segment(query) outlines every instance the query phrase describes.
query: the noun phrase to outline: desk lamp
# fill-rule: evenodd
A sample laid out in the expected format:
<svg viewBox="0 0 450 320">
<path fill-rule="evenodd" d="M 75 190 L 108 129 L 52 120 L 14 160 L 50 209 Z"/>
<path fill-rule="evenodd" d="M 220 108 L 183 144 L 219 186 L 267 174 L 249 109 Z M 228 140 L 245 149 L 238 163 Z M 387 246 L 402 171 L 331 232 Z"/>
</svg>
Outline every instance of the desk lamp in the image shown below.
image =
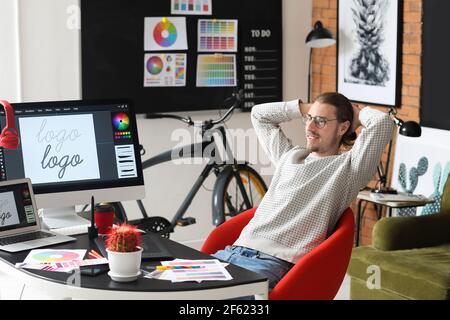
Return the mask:
<svg viewBox="0 0 450 320">
<path fill-rule="evenodd" d="M 379 182 L 380 186 L 371 190 L 371 192 L 375 193 L 388 194 L 397 194 L 397 190 L 386 186 L 387 182 L 387 176 L 389 172 L 389 166 L 391 154 L 392 144 L 392 138 L 388 148 L 388 154 L 386 164 L 386 169 L 381 161 L 377 168 L 378 173 L 379 177 Z M 388 115 L 391 115 L 395 124 L 399 127 L 399 134 L 409 137 L 420 137 L 422 132 L 421 127 L 417 122 L 411 121 L 404 122 L 404 121 L 396 117 L 397 112 L 395 108 L 391 108 Z"/>
<path fill-rule="evenodd" d="M 91 226 L 88 227 L 88 233 L 89 239 L 94 239 L 98 237 L 98 230 L 96 226 L 95 227 L 94 210 L 95 206 L 94 202 L 94 198 L 92 195 L 91 200 Z"/>
<path fill-rule="evenodd" d="M 331 31 L 323 27 L 322 21 L 317 21 L 314 26 L 314 28 L 307 36 L 306 40 L 306 44 L 310 49 L 309 59 L 308 82 L 308 98 L 307 103 L 311 102 L 310 96 L 311 94 L 311 86 L 312 52 L 312 48 L 323 48 L 331 46 L 335 44 L 336 42 Z"/>
</svg>

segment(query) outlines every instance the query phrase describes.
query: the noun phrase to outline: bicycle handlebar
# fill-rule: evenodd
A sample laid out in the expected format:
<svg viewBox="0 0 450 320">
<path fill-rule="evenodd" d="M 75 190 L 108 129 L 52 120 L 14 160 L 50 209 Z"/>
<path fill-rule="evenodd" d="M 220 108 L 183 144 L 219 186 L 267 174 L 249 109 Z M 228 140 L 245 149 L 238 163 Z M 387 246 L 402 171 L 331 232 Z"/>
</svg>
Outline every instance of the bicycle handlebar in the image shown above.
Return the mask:
<svg viewBox="0 0 450 320">
<path fill-rule="evenodd" d="M 177 115 L 165 114 L 160 114 L 154 113 L 156 114 L 148 114 L 147 117 L 149 119 L 153 119 L 168 118 L 175 119 L 186 123 L 190 125 L 194 125 L 194 121 L 189 117 L 182 117 Z"/>
<path fill-rule="evenodd" d="M 202 126 L 212 126 L 220 123 L 227 119 L 230 114 L 241 104 L 242 100 L 242 90 L 232 92 L 234 93 L 230 97 L 225 100 L 225 102 L 234 98 L 235 102 L 233 104 L 221 118 L 214 120 L 212 119 L 200 122 L 194 122 L 190 116 L 184 117 L 176 115 L 168 114 L 157 114 L 159 113 L 152 114 L 148 114 L 147 117 L 149 119 L 155 119 L 168 118 L 178 120 L 183 122 L 191 126 L 197 125 Z"/>
</svg>

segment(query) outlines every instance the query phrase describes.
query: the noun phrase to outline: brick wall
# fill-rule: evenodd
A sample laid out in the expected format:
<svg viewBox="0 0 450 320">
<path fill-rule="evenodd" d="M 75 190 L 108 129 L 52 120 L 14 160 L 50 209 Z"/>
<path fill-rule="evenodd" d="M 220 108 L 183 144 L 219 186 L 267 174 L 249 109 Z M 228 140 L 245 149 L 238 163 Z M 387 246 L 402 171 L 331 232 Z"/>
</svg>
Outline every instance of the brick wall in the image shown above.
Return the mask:
<svg viewBox="0 0 450 320">
<path fill-rule="evenodd" d="M 422 24 L 422 0 L 404 0 L 403 13 L 403 40 L 402 49 L 403 61 L 402 68 L 401 107 L 398 111 L 398 116 L 404 120 L 412 120 L 419 121 L 420 96 L 421 76 L 421 60 L 422 44 L 421 40 Z M 332 91 L 336 91 L 336 61 L 337 46 L 326 48 L 313 50 L 312 81 L 312 99 L 322 92 Z M 313 13 L 312 20 L 313 24 L 319 20 L 336 35 L 337 29 L 337 8 L 338 0 L 313 0 Z M 361 235 L 361 244 L 371 244 L 372 229 L 376 221 L 376 215 L 372 208 L 369 207 L 362 222 Z M 375 185 L 375 181 L 371 181 L 368 186 L 372 187 Z M 387 112 L 388 108 L 377 107 L 377 108 Z M 391 157 L 391 169 L 394 156 L 394 151 Z M 383 156 L 384 161 L 386 160 L 386 151 Z M 356 212 L 356 207 L 353 203 L 354 212 Z"/>
</svg>

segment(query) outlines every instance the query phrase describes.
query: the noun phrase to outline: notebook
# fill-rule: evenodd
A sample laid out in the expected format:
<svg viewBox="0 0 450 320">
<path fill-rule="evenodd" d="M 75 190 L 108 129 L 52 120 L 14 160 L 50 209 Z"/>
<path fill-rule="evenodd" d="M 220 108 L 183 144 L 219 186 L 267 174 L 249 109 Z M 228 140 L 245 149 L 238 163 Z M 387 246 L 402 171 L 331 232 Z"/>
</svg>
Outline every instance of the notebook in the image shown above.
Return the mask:
<svg viewBox="0 0 450 320">
<path fill-rule="evenodd" d="M 371 193 L 370 195 L 374 200 L 390 202 L 420 202 L 429 201 L 430 199 L 423 195 L 417 194 L 399 193 L 401 194 L 387 194 Z"/>
<path fill-rule="evenodd" d="M 75 238 L 43 230 L 40 219 L 39 219 L 31 183 L 30 179 L 19 179 L 0 182 L 0 250 L 11 252 L 15 252 L 37 248 L 76 240 Z"/>
</svg>

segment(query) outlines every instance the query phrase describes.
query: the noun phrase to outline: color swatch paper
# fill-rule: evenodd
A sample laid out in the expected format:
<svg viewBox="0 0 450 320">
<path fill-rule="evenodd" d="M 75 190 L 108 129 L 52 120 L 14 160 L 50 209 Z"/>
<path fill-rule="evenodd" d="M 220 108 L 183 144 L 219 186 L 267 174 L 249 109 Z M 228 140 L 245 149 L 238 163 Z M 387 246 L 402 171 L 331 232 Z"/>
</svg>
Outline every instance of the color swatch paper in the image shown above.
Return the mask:
<svg viewBox="0 0 450 320">
<path fill-rule="evenodd" d="M 144 20 L 144 47 L 145 51 L 156 51 L 179 50 L 188 50 L 186 30 L 186 17 L 146 17 Z"/>
<path fill-rule="evenodd" d="M 171 14 L 196 15 L 212 15 L 212 0 L 171 0 Z"/>
<path fill-rule="evenodd" d="M 83 260 L 86 250 L 68 250 L 60 249 L 62 250 L 56 249 L 40 249 L 36 250 L 32 250 L 27 256 L 24 261 L 24 263 L 31 264 L 38 264 L 53 263 L 68 262 L 76 260 Z"/>
<path fill-rule="evenodd" d="M 187 58 L 187 54 L 145 54 L 144 61 L 144 87 L 178 87 L 186 85 L 186 78 Z"/>
<path fill-rule="evenodd" d="M 105 257 L 100 259 L 75 260 L 71 261 L 64 262 L 42 263 L 34 263 L 30 264 L 26 263 L 17 263 L 16 266 L 18 268 L 24 268 L 29 269 L 49 271 L 56 272 L 68 272 L 78 268 L 82 266 L 87 266 L 107 264 L 109 262 Z"/>
<path fill-rule="evenodd" d="M 157 270 L 151 273 L 148 273 L 145 277 L 154 279 L 167 280 L 174 282 L 179 282 L 194 281 L 198 282 L 207 281 L 227 281 L 233 279 L 227 270 L 226 270 L 224 265 L 217 259 L 205 260 L 194 260 L 176 259 L 172 261 L 163 261 L 160 263 L 164 266 L 172 267 L 177 266 L 195 266 L 195 268 L 177 269 L 161 271 Z"/>
<path fill-rule="evenodd" d="M 236 86 L 236 55 L 229 55 L 215 54 L 213 55 L 199 55 L 197 63 L 197 87 L 232 87 Z"/>
<path fill-rule="evenodd" d="M 199 19 L 198 24 L 198 52 L 237 52 L 238 32 L 238 20 Z"/>
</svg>

